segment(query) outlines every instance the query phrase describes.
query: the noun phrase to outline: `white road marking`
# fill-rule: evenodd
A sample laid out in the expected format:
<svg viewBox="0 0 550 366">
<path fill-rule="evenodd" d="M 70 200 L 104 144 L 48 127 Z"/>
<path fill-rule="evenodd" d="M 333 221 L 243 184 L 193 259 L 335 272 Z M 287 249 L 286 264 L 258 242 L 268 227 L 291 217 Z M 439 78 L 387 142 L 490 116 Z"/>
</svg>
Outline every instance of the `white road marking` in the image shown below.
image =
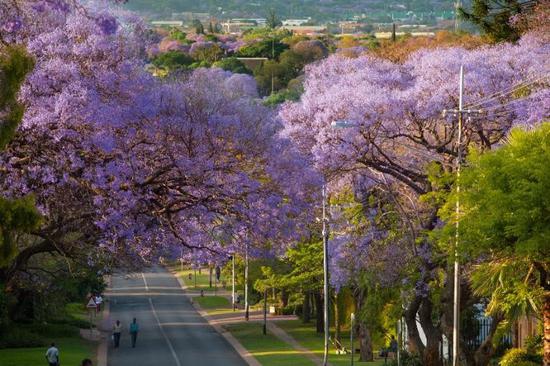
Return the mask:
<svg viewBox="0 0 550 366">
<path fill-rule="evenodd" d="M 146 291 L 148 291 L 149 290 L 145 275 L 143 274 L 145 273 L 141 273 L 145 286 Z"/>
<path fill-rule="evenodd" d="M 167 343 L 177 366 L 181 366 L 181 364 L 178 358 L 174 348 L 170 340 L 167 336 L 159 319 L 155 309 L 151 298 L 149 298 L 149 302 L 152 310 L 152 312 L 156 320 L 161 332 Z"/>
</svg>

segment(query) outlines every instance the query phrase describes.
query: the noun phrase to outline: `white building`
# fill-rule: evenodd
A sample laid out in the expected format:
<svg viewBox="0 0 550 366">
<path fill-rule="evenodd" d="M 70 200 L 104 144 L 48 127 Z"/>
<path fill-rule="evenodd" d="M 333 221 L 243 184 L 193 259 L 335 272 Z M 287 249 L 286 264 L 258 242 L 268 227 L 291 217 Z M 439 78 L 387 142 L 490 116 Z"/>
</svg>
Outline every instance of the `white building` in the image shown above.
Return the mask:
<svg viewBox="0 0 550 366">
<path fill-rule="evenodd" d="M 291 19 L 283 20 L 282 23 L 283 26 L 301 26 L 304 24 L 308 23 L 311 19 L 312 18 L 309 18 L 305 19 Z"/>
</svg>

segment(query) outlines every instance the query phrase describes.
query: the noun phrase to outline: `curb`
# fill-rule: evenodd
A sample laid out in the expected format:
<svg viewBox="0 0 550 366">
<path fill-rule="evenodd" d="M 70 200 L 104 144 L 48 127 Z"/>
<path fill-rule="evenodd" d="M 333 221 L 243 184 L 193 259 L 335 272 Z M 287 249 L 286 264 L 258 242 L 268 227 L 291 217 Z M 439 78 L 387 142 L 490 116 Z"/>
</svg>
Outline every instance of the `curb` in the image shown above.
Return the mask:
<svg viewBox="0 0 550 366">
<path fill-rule="evenodd" d="M 190 301 L 193 307 L 208 323 L 211 326 L 232 346 L 243 360 L 250 366 L 262 366 L 250 353 L 233 335 L 218 324 L 213 323 L 211 318 L 200 306 L 200 305 L 193 301 L 192 297 L 186 294 L 185 295 Z M 181 278 L 172 272 L 176 278 L 181 288 L 185 291 L 187 287 Z"/>
</svg>

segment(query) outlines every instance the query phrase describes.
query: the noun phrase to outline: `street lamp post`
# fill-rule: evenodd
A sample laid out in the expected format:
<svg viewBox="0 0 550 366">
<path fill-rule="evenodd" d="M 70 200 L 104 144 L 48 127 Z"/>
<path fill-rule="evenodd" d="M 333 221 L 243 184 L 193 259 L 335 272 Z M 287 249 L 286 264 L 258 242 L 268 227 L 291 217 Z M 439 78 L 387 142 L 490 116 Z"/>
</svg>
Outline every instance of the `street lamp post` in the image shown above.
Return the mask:
<svg viewBox="0 0 550 366">
<path fill-rule="evenodd" d="M 329 332 L 329 302 L 328 268 L 328 234 L 326 210 L 327 192 L 326 182 L 324 182 L 322 189 L 322 198 L 323 202 L 322 207 L 322 218 L 323 256 L 324 287 L 324 349 L 323 366 L 327 366 L 328 362 Z"/>
<path fill-rule="evenodd" d="M 248 321 L 249 319 L 249 309 L 248 290 L 248 273 L 249 267 L 248 269 L 249 264 L 248 251 L 248 243 L 246 243 L 245 254 L 245 285 L 244 283 L 245 291 L 245 320 Z"/>
<path fill-rule="evenodd" d="M 350 335 L 350 341 L 351 359 L 351 366 L 355 365 L 354 364 L 354 349 L 353 336 L 354 332 L 355 314 L 353 313 L 351 313 Z"/>
<path fill-rule="evenodd" d="M 235 269 L 235 254 L 233 254 L 231 258 L 232 258 L 232 306 L 234 312 L 235 310 Z"/>
</svg>

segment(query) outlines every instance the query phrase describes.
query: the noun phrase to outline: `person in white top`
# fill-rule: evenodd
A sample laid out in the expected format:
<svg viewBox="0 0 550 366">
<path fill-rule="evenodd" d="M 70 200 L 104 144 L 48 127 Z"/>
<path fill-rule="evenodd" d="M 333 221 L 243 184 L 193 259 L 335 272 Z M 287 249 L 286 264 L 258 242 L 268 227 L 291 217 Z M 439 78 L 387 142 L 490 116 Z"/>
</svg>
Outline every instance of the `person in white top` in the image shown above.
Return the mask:
<svg viewBox="0 0 550 366">
<path fill-rule="evenodd" d="M 101 295 L 99 294 L 97 294 L 94 298 L 94 300 L 97 306 L 97 311 L 100 312 L 101 310 L 101 306 L 103 299 Z"/>
<path fill-rule="evenodd" d="M 55 343 L 51 343 L 51 346 L 47 351 L 45 356 L 49 366 L 59 366 L 60 362 L 59 361 L 59 350 L 55 347 Z"/>
</svg>

